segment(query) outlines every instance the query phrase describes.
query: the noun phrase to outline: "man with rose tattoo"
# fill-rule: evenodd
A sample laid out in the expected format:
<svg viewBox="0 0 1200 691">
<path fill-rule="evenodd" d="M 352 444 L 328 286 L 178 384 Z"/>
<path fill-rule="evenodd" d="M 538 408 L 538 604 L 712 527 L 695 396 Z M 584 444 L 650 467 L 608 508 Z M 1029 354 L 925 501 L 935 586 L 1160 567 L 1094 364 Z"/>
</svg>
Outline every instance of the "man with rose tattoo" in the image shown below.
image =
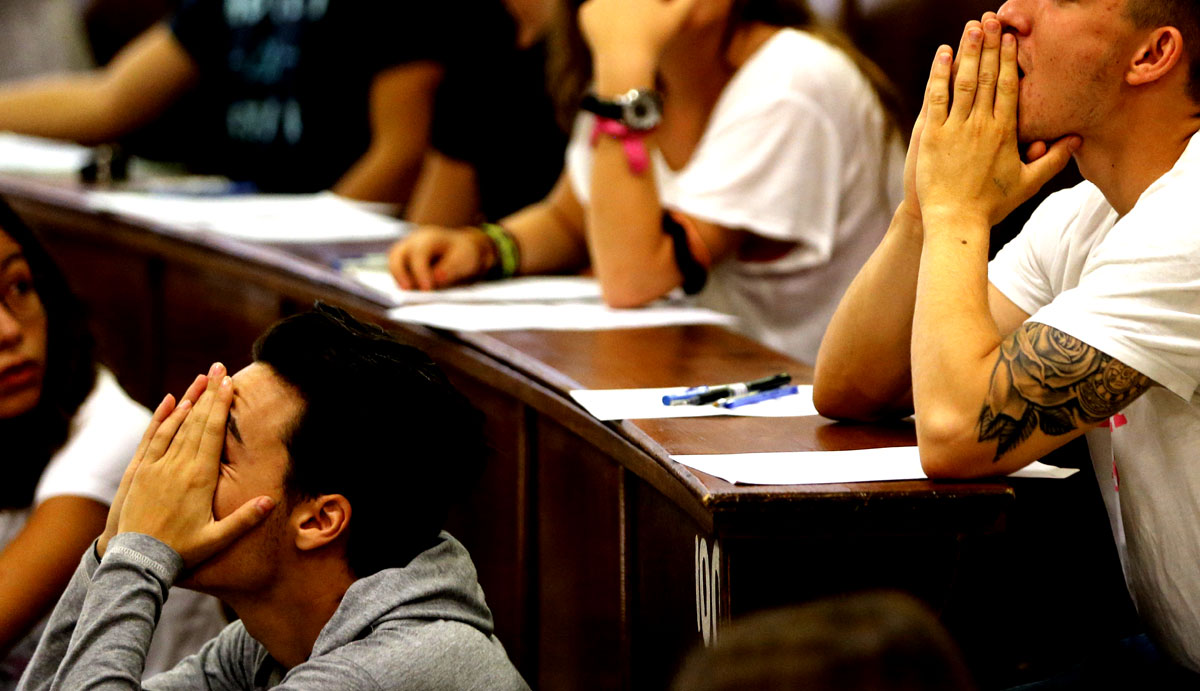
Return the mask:
<svg viewBox="0 0 1200 691">
<path fill-rule="evenodd" d="M 1197 681 L 1200 657 L 1200 466 L 1193 458 L 1200 443 L 1200 143 L 1190 143 L 1200 124 L 1200 5 L 1189 0 L 1011 0 L 965 27 L 957 53 L 945 45 L 937 51 L 906 164 L 905 195 L 886 236 L 848 290 L 825 336 L 818 358 L 814 399 L 821 413 L 833 418 L 878 419 L 914 413 L 923 466 L 931 477 L 965 478 L 1008 473 L 1086 433 L 1131 594 L 1149 635 L 1150 654 L 1170 656 L 1161 688 Z M 1087 181 L 1043 202 L 1017 238 L 988 263 L 989 230 L 1073 158 Z"/>
</svg>

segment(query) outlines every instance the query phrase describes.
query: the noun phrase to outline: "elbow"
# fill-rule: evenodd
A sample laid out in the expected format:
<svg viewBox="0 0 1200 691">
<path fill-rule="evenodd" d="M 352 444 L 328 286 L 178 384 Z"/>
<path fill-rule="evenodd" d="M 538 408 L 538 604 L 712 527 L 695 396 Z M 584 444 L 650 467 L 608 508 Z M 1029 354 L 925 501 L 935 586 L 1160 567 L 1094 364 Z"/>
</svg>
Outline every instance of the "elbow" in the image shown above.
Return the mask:
<svg viewBox="0 0 1200 691">
<path fill-rule="evenodd" d="M 861 377 L 851 372 L 844 372 L 830 366 L 819 357 L 814 373 L 813 394 L 814 407 L 821 416 L 836 420 L 867 422 L 903 417 L 911 412 L 906 405 L 890 398 L 880 397 L 877 392 L 864 391 Z"/>
<path fill-rule="evenodd" d="M 814 376 L 813 393 L 813 405 L 821 416 L 836 420 L 859 421 L 870 421 L 879 418 L 878 411 L 847 382 L 818 370 Z"/>
<path fill-rule="evenodd" d="M 617 275 L 600 278 L 600 283 L 602 299 L 608 307 L 621 309 L 642 307 L 665 295 L 671 287 L 664 288 L 652 281 L 640 280 L 636 277 L 631 275 Z"/>
<path fill-rule="evenodd" d="M 916 418 L 917 441 L 923 471 L 930 479 L 972 479 L 997 474 L 995 467 L 985 455 L 987 447 L 979 443 L 974 421 L 956 411 L 943 411 L 928 413 L 921 411 Z"/>
</svg>

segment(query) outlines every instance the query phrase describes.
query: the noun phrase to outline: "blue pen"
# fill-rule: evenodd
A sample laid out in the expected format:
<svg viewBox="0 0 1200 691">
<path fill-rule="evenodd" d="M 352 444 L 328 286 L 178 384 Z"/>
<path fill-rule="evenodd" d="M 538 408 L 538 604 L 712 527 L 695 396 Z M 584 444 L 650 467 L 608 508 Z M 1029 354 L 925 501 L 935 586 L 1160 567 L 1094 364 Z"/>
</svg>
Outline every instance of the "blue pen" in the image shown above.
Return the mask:
<svg viewBox="0 0 1200 691">
<path fill-rule="evenodd" d="M 795 394 L 799 393 L 799 387 L 794 385 L 792 386 L 782 387 L 761 392 L 724 400 L 716 404 L 727 409 L 731 409 L 768 400 Z"/>
<path fill-rule="evenodd" d="M 725 385 L 711 386 L 704 385 L 700 386 L 687 388 L 683 393 L 674 395 L 664 395 L 662 398 L 663 405 L 680 405 L 685 404 L 691 399 L 699 394 L 708 392 L 710 389 L 719 388 L 724 388 L 730 385 Z"/>
<path fill-rule="evenodd" d="M 668 406 L 691 405 L 704 405 L 746 394 L 774 389 L 788 384 L 791 380 L 791 376 L 786 373 L 779 373 L 774 375 L 751 381 L 709 386 L 701 386 L 689 388 L 683 394 L 669 395 L 663 395 L 662 400 L 663 404 Z"/>
</svg>

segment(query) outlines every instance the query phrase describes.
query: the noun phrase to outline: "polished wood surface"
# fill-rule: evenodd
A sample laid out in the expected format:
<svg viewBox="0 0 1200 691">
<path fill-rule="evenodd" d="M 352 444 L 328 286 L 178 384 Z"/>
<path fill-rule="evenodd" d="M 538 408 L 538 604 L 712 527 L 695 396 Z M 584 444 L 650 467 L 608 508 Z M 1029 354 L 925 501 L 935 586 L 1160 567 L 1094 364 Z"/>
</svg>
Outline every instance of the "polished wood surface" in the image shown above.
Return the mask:
<svg viewBox="0 0 1200 691">
<path fill-rule="evenodd" d="M 961 565 L 977 543 L 1002 533 L 1014 496 L 1010 482 L 940 483 L 925 481 L 805 486 L 739 486 L 670 461 L 670 454 L 865 448 L 915 443 L 911 422 L 852 426 L 814 417 L 788 419 L 716 418 L 598 422 L 566 395 L 573 388 L 643 387 L 740 380 L 784 370 L 807 382 L 810 368 L 721 327 L 689 326 L 604 331 L 451 333 L 390 321 L 370 295 L 326 266 L 341 252 L 356 248 L 255 245 L 92 212 L 78 187 L 0 176 L 0 190 L 37 229 L 94 311 L 102 356 L 137 399 L 156 403 L 164 390 L 178 390 L 216 358 L 235 368 L 247 363 L 250 342 L 270 323 L 321 298 L 385 325 L 404 340 L 427 350 L 487 415 L 487 432 L 494 452 L 484 478 L 453 517 L 451 529 L 472 551 L 505 647 L 534 687 L 549 689 L 664 688 L 685 650 L 719 635 L 719 624 L 741 613 L 858 588 L 899 587 L 919 594 L 952 620 L 981 600 L 962 582 Z M 970 646 L 972 623 L 957 630 Z"/>
</svg>

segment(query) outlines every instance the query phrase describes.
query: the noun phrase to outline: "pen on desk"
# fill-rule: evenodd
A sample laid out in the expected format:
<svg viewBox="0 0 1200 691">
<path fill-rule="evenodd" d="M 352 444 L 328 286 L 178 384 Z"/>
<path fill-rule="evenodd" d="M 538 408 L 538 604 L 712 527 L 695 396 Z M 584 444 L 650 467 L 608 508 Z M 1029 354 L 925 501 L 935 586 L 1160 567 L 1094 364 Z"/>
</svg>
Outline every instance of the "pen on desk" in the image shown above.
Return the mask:
<svg viewBox="0 0 1200 691">
<path fill-rule="evenodd" d="M 731 409 L 772 399 L 779 398 L 799 393 L 799 387 L 794 385 L 762 391 L 720 401 L 718 404 L 721 408 Z"/>
<path fill-rule="evenodd" d="M 771 390 L 788 384 L 792 380 L 788 373 L 781 373 L 748 382 L 741 382 L 708 387 L 695 387 L 680 395 L 664 396 L 662 400 L 664 405 L 705 405 L 727 398 L 732 398 L 754 392 Z"/>
</svg>

